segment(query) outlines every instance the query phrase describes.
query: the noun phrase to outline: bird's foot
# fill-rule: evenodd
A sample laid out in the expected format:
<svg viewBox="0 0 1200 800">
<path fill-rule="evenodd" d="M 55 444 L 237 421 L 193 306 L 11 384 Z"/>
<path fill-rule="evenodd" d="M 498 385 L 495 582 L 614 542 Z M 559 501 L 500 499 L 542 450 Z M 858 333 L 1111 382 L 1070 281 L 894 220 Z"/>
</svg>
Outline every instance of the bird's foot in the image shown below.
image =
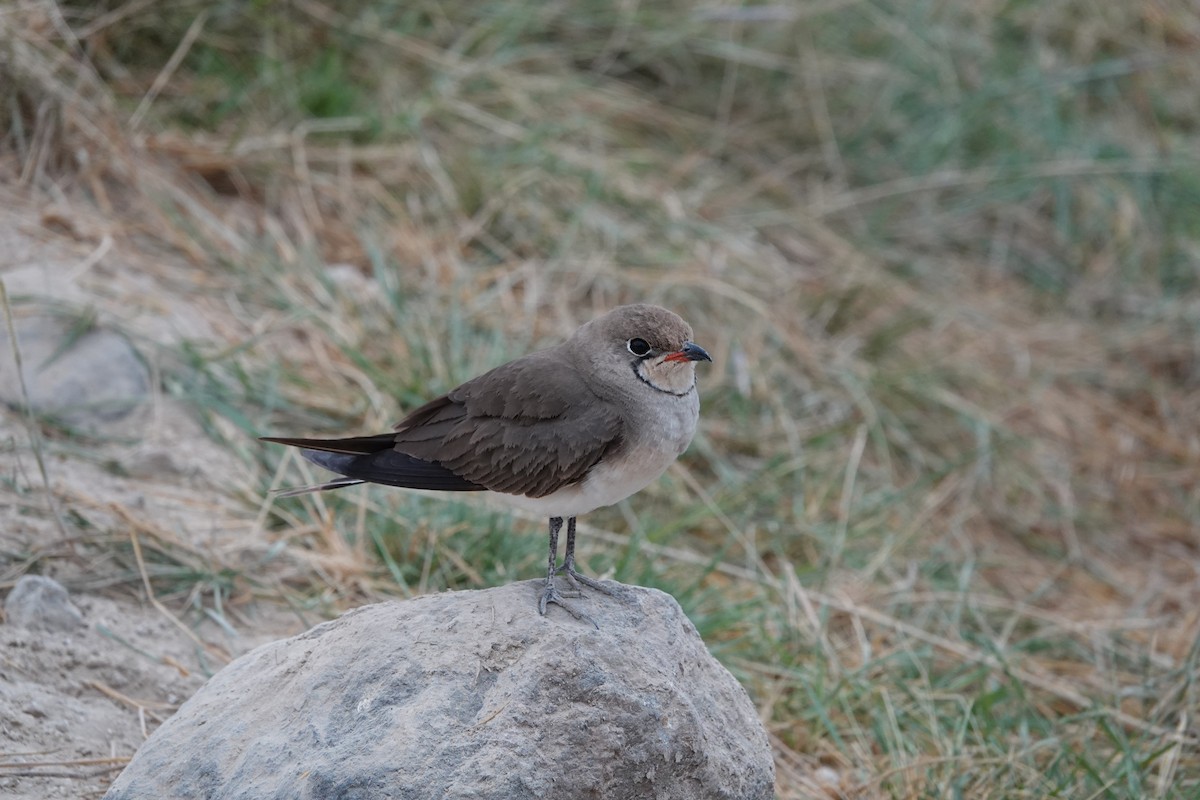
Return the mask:
<svg viewBox="0 0 1200 800">
<path fill-rule="evenodd" d="M 585 586 L 611 596 L 615 594 L 614 590 L 602 582 L 579 573 L 575 568 L 573 558 L 569 557 L 556 569 L 555 574 L 563 574 L 577 596 L 582 594 L 581 585 Z"/>
<path fill-rule="evenodd" d="M 552 577 L 548 577 L 539 598 L 539 613 L 545 616 L 548 604 L 552 603 L 561 607 L 578 620 L 592 625 L 598 631 L 599 625 L 589 616 L 580 611 L 564 599 L 568 597 L 577 597 L 581 594 L 577 591 L 572 593 L 562 592 L 555 586 Z"/>
</svg>

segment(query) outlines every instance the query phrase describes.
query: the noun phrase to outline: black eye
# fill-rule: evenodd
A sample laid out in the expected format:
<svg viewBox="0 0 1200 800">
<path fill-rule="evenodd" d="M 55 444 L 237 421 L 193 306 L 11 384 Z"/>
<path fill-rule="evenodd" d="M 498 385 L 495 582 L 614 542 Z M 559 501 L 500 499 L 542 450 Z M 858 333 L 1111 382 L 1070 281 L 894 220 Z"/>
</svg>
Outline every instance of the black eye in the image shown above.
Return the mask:
<svg viewBox="0 0 1200 800">
<path fill-rule="evenodd" d="M 651 349 L 649 344 L 644 340 L 640 338 L 632 338 L 627 343 L 627 347 L 630 352 L 636 356 L 640 357 L 644 357 L 649 354 Z"/>
</svg>

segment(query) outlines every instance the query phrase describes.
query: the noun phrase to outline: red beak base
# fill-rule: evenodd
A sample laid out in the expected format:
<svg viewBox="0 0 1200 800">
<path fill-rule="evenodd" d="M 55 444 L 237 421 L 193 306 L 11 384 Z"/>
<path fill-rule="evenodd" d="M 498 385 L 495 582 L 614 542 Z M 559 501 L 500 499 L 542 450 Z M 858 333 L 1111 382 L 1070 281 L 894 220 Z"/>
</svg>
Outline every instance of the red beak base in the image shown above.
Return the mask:
<svg viewBox="0 0 1200 800">
<path fill-rule="evenodd" d="M 680 351 L 672 352 L 665 356 L 664 360 L 674 362 L 701 361 L 713 361 L 708 353 L 701 347 L 691 342 L 686 342 L 684 346 Z"/>
</svg>

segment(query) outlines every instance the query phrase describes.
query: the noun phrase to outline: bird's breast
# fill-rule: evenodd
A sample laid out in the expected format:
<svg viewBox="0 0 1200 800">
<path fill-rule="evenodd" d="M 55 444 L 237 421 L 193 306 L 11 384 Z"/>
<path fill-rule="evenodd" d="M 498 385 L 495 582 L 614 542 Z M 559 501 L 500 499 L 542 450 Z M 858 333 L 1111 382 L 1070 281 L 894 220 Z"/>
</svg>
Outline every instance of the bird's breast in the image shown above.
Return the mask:
<svg viewBox="0 0 1200 800">
<path fill-rule="evenodd" d="M 655 442 L 658 448 L 672 453 L 670 461 L 684 452 L 694 436 L 698 420 L 699 408 L 698 392 L 694 390 L 682 397 L 668 396 L 663 397 L 654 413 L 647 416 L 640 427 L 643 436 Z"/>
</svg>

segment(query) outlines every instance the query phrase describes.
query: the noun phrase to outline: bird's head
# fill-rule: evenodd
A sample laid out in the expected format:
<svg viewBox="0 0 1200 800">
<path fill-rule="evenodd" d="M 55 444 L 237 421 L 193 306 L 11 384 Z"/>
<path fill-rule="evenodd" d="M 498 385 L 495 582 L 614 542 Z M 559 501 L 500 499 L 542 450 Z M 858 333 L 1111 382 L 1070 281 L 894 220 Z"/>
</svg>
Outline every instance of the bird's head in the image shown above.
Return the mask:
<svg viewBox="0 0 1200 800">
<path fill-rule="evenodd" d="M 632 376 L 638 380 L 630 385 L 633 391 L 638 391 L 636 384 L 643 384 L 653 390 L 676 395 L 685 395 L 695 387 L 695 362 L 712 360 L 706 351 L 692 341 L 692 329 L 682 318 L 665 308 L 647 304 L 633 304 L 619 307 L 585 325 L 576 332 L 571 345 L 593 364 L 600 374 L 611 376 L 614 381 L 624 383 Z"/>
</svg>

